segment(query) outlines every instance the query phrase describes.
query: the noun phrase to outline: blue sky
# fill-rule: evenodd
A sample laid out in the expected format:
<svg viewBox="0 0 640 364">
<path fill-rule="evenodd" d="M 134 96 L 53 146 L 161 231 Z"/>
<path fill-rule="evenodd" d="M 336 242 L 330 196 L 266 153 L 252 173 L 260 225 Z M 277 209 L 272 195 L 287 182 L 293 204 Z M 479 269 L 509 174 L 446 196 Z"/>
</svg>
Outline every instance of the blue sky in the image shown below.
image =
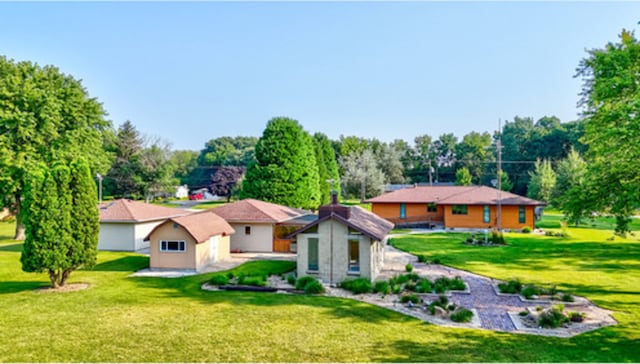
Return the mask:
<svg viewBox="0 0 640 364">
<path fill-rule="evenodd" d="M 622 28 L 636 30 L 640 12 L 639 2 L 411 2 L 393 3 L 371 2 L 200 2 L 184 3 L 120 2 L 14 3 L 0 2 L 0 53 L 14 59 L 53 65 L 81 80 L 91 95 L 102 102 L 116 128 L 128 118 L 143 133 L 170 141 L 175 149 L 202 149 L 207 140 L 222 136 L 250 135 L 260 136 L 268 120 L 276 115 L 296 118 L 309 132 L 323 132 L 333 139 L 346 134 L 389 141 L 398 138 L 411 142 L 416 135 L 453 133 L 460 137 L 471 131 L 494 131 L 500 118 L 510 120 L 516 115 L 538 118 L 552 114 L 567 122 L 578 118 L 577 100 L 582 81 L 573 77 L 586 49 L 601 48 L 609 41 L 615 41 Z"/>
</svg>

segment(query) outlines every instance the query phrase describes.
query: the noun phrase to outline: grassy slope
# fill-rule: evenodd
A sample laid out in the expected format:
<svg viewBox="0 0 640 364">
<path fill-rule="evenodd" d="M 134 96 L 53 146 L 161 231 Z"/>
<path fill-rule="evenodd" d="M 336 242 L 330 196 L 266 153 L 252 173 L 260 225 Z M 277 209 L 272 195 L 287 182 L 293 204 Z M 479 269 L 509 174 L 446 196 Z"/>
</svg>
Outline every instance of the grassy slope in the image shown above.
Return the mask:
<svg viewBox="0 0 640 364">
<path fill-rule="evenodd" d="M 538 268 L 540 253 L 530 254 L 537 249 L 551 249 L 556 241 L 568 250 L 571 243 L 541 238 L 542 245 L 517 255 L 515 242 L 502 251 L 512 251 L 506 268 L 492 268 L 487 263 L 503 260 L 501 250 L 489 249 L 475 252 L 443 238 L 429 243 L 405 241 L 401 244 L 419 244 L 419 251 L 440 255 L 453 264 L 489 274 L 521 277 L 541 282 L 568 281 L 580 285 L 570 288 L 596 299 L 601 305 L 628 312 L 615 315 L 623 324 L 570 339 L 560 339 L 523 335 L 514 335 L 481 330 L 453 329 L 430 325 L 394 312 L 355 301 L 331 298 L 258 293 L 201 291 L 199 287 L 211 274 L 176 279 L 128 278 L 130 272 L 148 265 L 148 258 L 137 254 L 100 252 L 98 265 L 93 270 L 74 272 L 71 282 L 88 282 L 92 287 L 84 291 L 63 293 L 40 293 L 33 289 L 48 285 L 45 274 L 21 273 L 19 259 L 21 244 L 6 239 L 0 242 L 0 332 L 6 333 L 0 342 L 0 361 L 134 361 L 492 361 L 638 361 L 638 310 L 633 303 L 637 303 L 637 274 L 638 250 L 637 242 L 588 243 L 579 250 L 590 257 L 583 260 L 566 250 L 553 250 L 547 261 L 560 276 L 551 273 L 542 275 Z M 0 239 L 8 237 L 12 228 L 9 224 L 0 224 Z M 621 268 L 636 268 L 627 278 L 619 277 Z M 451 254 L 439 252 L 450 244 Z M 595 257 L 599 266 L 591 265 Z M 584 271 L 588 279 L 579 278 Z"/>
</svg>

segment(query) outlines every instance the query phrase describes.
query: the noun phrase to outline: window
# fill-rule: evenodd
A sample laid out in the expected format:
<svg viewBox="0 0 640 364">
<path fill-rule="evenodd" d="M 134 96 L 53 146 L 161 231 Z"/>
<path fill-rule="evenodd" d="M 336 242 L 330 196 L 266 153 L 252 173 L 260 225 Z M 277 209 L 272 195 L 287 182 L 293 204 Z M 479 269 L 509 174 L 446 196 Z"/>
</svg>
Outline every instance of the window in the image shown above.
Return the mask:
<svg viewBox="0 0 640 364">
<path fill-rule="evenodd" d="M 359 240 L 353 239 L 348 240 L 348 253 L 349 257 L 348 268 L 348 272 L 355 272 L 360 273 L 359 258 Z"/>
<path fill-rule="evenodd" d="M 525 206 L 519 206 L 519 223 L 525 223 L 526 221 L 526 210 Z"/>
<path fill-rule="evenodd" d="M 245 235 L 251 235 L 251 226 L 245 226 Z"/>
<path fill-rule="evenodd" d="M 309 238 L 307 239 L 308 243 L 308 270 L 311 271 L 318 271 L 318 238 Z"/>
<path fill-rule="evenodd" d="M 401 203 L 400 206 L 400 217 L 401 219 L 405 219 L 406 217 L 406 205 L 403 203 Z"/>
<path fill-rule="evenodd" d="M 427 205 L 427 212 L 437 212 L 437 205 L 435 203 L 431 203 Z"/>
<path fill-rule="evenodd" d="M 468 206 L 466 205 L 452 205 L 452 214 L 457 215 L 467 215 L 468 211 Z"/>
<path fill-rule="evenodd" d="M 483 211 L 483 222 L 485 223 L 489 223 L 490 221 L 490 206 L 486 205 L 485 204 Z"/>
<path fill-rule="evenodd" d="M 160 251 L 163 252 L 185 252 L 186 248 L 185 241 L 164 241 L 164 240 L 160 242 Z"/>
</svg>

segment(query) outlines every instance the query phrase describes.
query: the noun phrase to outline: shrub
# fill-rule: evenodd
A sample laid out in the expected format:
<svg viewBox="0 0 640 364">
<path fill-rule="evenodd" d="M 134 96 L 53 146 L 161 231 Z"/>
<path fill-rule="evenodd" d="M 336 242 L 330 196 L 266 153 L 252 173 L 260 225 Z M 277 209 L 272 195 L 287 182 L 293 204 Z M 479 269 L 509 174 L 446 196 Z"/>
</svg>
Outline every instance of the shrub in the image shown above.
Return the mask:
<svg viewBox="0 0 640 364">
<path fill-rule="evenodd" d="M 417 292 L 416 289 L 416 283 L 412 282 L 414 281 L 410 281 L 406 283 L 404 287 L 405 290 Z"/>
<path fill-rule="evenodd" d="M 466 285 L 464 281 L 461 279 L 462 278 L 458 276 L 453 279 L 454 280 L 449 280 L 449 289 L 452 290 L 464 290 L 466 289 Z"/>
<path fill-rule="evenodd" d="M 434 264 L 441 264 L 441 259 L 437 257 L 435 258 L 432 259 L 434 260 L 430 261 Z"/>
<path fill-rule="evenodd" d="M 446 309 L 449 311 L 453 311 L 455 310 L 457 306 L 456 305 L 452 303 L 453 304 L 449 304 Z"/>
<path fill-rule="evenodd" d="M 409 281 L 413 281 L 416 282 L 420 280 L 422 278 L 416 273 L 409 273 L 405 274 Z"/>
<path fill-rule="evenodd" d="M 525 298 L 530 299 L 535 295 L 539 295 L 539 291 L 537 287 L 533 285 L 527 285 L 522 289 L 521 293 Z"/>
<path fill-rule="evenodd" d="M 229 283 L 229 279 L 227 276 L 223 275 L 215 275 L 210 279 L 209 283 L 213 285 L 219 285 L 217 286 L 226 285 Z"/>
<path fill-rule="evenodd" d="M 296 282 L 296 280 L 295 276 L 291 275 L 288 275 L 286 279 L 289 284 L 293 286 L 295 286 Z"/>
<path fill-rule="evenodd" d="M 465 308 L 461 308 L 450 315 L 450 319 L 455 322 L 470 322 L 473 316 L 473 312 Z"/>
<path fill-rule="evenodd" d="M 515 279 L 516 280 L 509 280 L 508 282 L 504 283 L 499 283 L 498 286 L 500 292 L 503 293 L 519 293 L 522 289 L 522 285 L 519 280 Z"/>
<path fill-rule="evenodd" d="M 304 290 L 304 288 L 308 283 L 316 280 L 316 278 L 311 276 L 304 276 L 299 278 L 298 278 L 295 284 L 296 291 L 297 290 Z"/>
<path fill-rule="evenodd" d="M 315 279 L 311 281 L 310 281 L 305 285 L 303 289 L 306 295 L 307 294 L 320 294 L 325 292 L 324 286 L 317 280 Z"/>
<path fill-rule="evenodd" d="M 266 286 L 266 281 L 265 277 L 259 276 L 242 276 L 240 280 L 239 278 L 238 284 L 246 285 L 251 286 Z"/>
<path fill-rule="evenodd" d="M 419 280 L 415 288 L 415 291 L 421 293 L 428 293 L 432 291 L 433 287 L 432 282 L 425 278 Z"/>
<path fill-rule="evenodd" d="M 521 311 L 519 312 L 519 316 L 524 317 L 529 315 L 529 312 L 526 310 Z"/>
<path fill-rule="evenodd" d="M 489 238 L 492 243 L 494 244 L 501 245 L 505 245 L 506 243 L 502 232 L 497 230 L 492 230 L 492 232 L 490 238 Z"/>
<path fill-rule="evenodd" d="M 403 284 L 409 281 L 410 280 L 410 276 L 407 274 L 403 275 L 402 275 L 394 277 L 395 278 L 394 283 L 401 284 Z"/>
<path fill-rule="evenodd" d="M 446 308 L 449 303 L 449 301 L 447 297 L 443 295 L 440 295 L 438 300 L 433 302 L 434 305 L 441 307 L 444 309 L 446 309 Z"/>
<path fill-rule="evenodd" d="M 406 303 L 411 302 L 414 304 L 420 303 L 419 302 L 420 300 L 418 296 L 414 294 L 410 294 L 412 295 L 405 295 L 401 297 L 400 302 L 402 303 Z"/>
<path fill-rule="evenodd" d="M 435 313 L 435 305 L 436 304 L 432 303 L 431 304 L 427 306 L 427 309 L 431 315 L 434 315 Z"/>
<path fill-rule="evenodd" d="M 538 320 L 538 324 L 542 327 L 549 328 L 556 328 L 569 320 L 563 313 L 562 308 L 554 307 L 549 310 L 541 314 Z"/>
<path fill-rule="evenodd" d="M 526 234 L 531 233 L 531 228 L 527 226 L 526 226 L 524 227 L 523 227 L 521 231 Z"/>
<path fill-rule="evenodd" d="M 411 273 L 413 270 L 413 265 L 410 263 L 409 263 L 405 265 L 405 270 L 409 273 Z"/>
<path fill-rule="evenodd" d="M 356 279 L 346 280 L 340 283 L 340 287 L 344 289 L 348 290 L 356 294 L 362 294 L 371 292 L 372 290 L 371 282 L 366 278 L 360 278 Z"/>
<path fill-rule="evenodd" d="M 565 302 L 573 302 L 574 300 L 573 296 L 567 293 L 566 293 L 562 295 L 561 300 Z"/>
<path fill-rule="evenodd" d="M 382 295 L 386 295 L 391 293 L 391 287 L 387 281 L 376 281 L 373 288 L 373 292 L 376 293 L 381 293 Z"/>
<path fill-rule="evenodd" d="M 392 293 L 395 294 L 400 294 L 402 290 L 402 287 L 399 285 L 394 285 L 392 289 Z"/>
<path fill-rule="evenodd" d="M 418 254 L 417 256 L 418 262 L 423 263 L 427 263 L 428 261 L 428 260 L 427 256 L 422 254 Z"/>
<path fill-rule="evenodd" d="M 572 322 L 583 322 L 585 315 L 584 313 L 574 312 L 570 312 L 569 315 L 569 320 Z"/>
</svg>

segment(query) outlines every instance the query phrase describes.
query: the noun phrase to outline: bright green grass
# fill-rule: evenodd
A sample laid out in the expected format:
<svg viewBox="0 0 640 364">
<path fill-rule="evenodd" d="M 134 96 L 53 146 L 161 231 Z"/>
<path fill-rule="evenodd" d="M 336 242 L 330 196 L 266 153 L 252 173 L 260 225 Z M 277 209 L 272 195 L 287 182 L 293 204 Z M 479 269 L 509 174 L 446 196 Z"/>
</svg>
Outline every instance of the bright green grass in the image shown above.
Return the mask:
<svg viewBox="0 0 640 364">
<path fill-rule="evenodd" d="M 616 223 L 615 217 L 598 217 L 593 219 L 589 218 L 583 219 L 577 228 L 606 230 L 614 230 Z M 564 221 L 564 217 L 560 212 L 550 213 L 545 211 L 540 221 L 536 222 L 536 227 L 544 229 L 561 229 L 561 221 Z M 630 225 L 630 229 L 633 231 L 640 231 L 640 219 L 636 218 L 632 218 Z M 575 224 L 572 223 L 568 226 L 575 228 Z"/>
<path fill-rule="evenodd" d="M 84 291 L 61 293 L 42 293 L 35 289 L 49 284 L 45 274 L 22 273 L 19 261 L 21 244 L 5 239 L 0 244 L 0 362 L 115 362 L 222 362 L 235 361 L 248 362 L 443 361 L 474 362 L 503 361 L 557 361 L 639 361 L 638 340 L 638 247 L 636 242 L 565 242 L 556 239 L 540 238 L 540 243 L 522 241 L 503 248 L 479 250 L 461 245 L 447 236 L 404 241 L 423 253 L 439 253 L 450 263 L 489 274 L 520 277 L 525 281 L 555 282 L 562 281 L 576 284 L 572 290 L 596 299 L 599 304 L 621 311 L 615 315 L 623 324 L 568 339 L 499 333 L 484 330 L 456 329 L 431 325 L 395 312 L 356 301 L 329 297 L 245 292 L 213 292 L 200 290 L 200 285 L 215 273 L 174 279 L 128 277 L 133 271 L 148 266 L 148 258 L 134 253 L 99 252 L 99 263 L 93 270 L 73 272 L 69 281 L 90 283 L 90 288 Z M 8 224 L 0 224 L 0 237 L 14 228 Z M 539 250 L 550 249 L 548 259 Z M 548 264 L 551 272 L 540 269 Z M 577 247 L 580 255 L 571 253 Z"/>
</svg>

